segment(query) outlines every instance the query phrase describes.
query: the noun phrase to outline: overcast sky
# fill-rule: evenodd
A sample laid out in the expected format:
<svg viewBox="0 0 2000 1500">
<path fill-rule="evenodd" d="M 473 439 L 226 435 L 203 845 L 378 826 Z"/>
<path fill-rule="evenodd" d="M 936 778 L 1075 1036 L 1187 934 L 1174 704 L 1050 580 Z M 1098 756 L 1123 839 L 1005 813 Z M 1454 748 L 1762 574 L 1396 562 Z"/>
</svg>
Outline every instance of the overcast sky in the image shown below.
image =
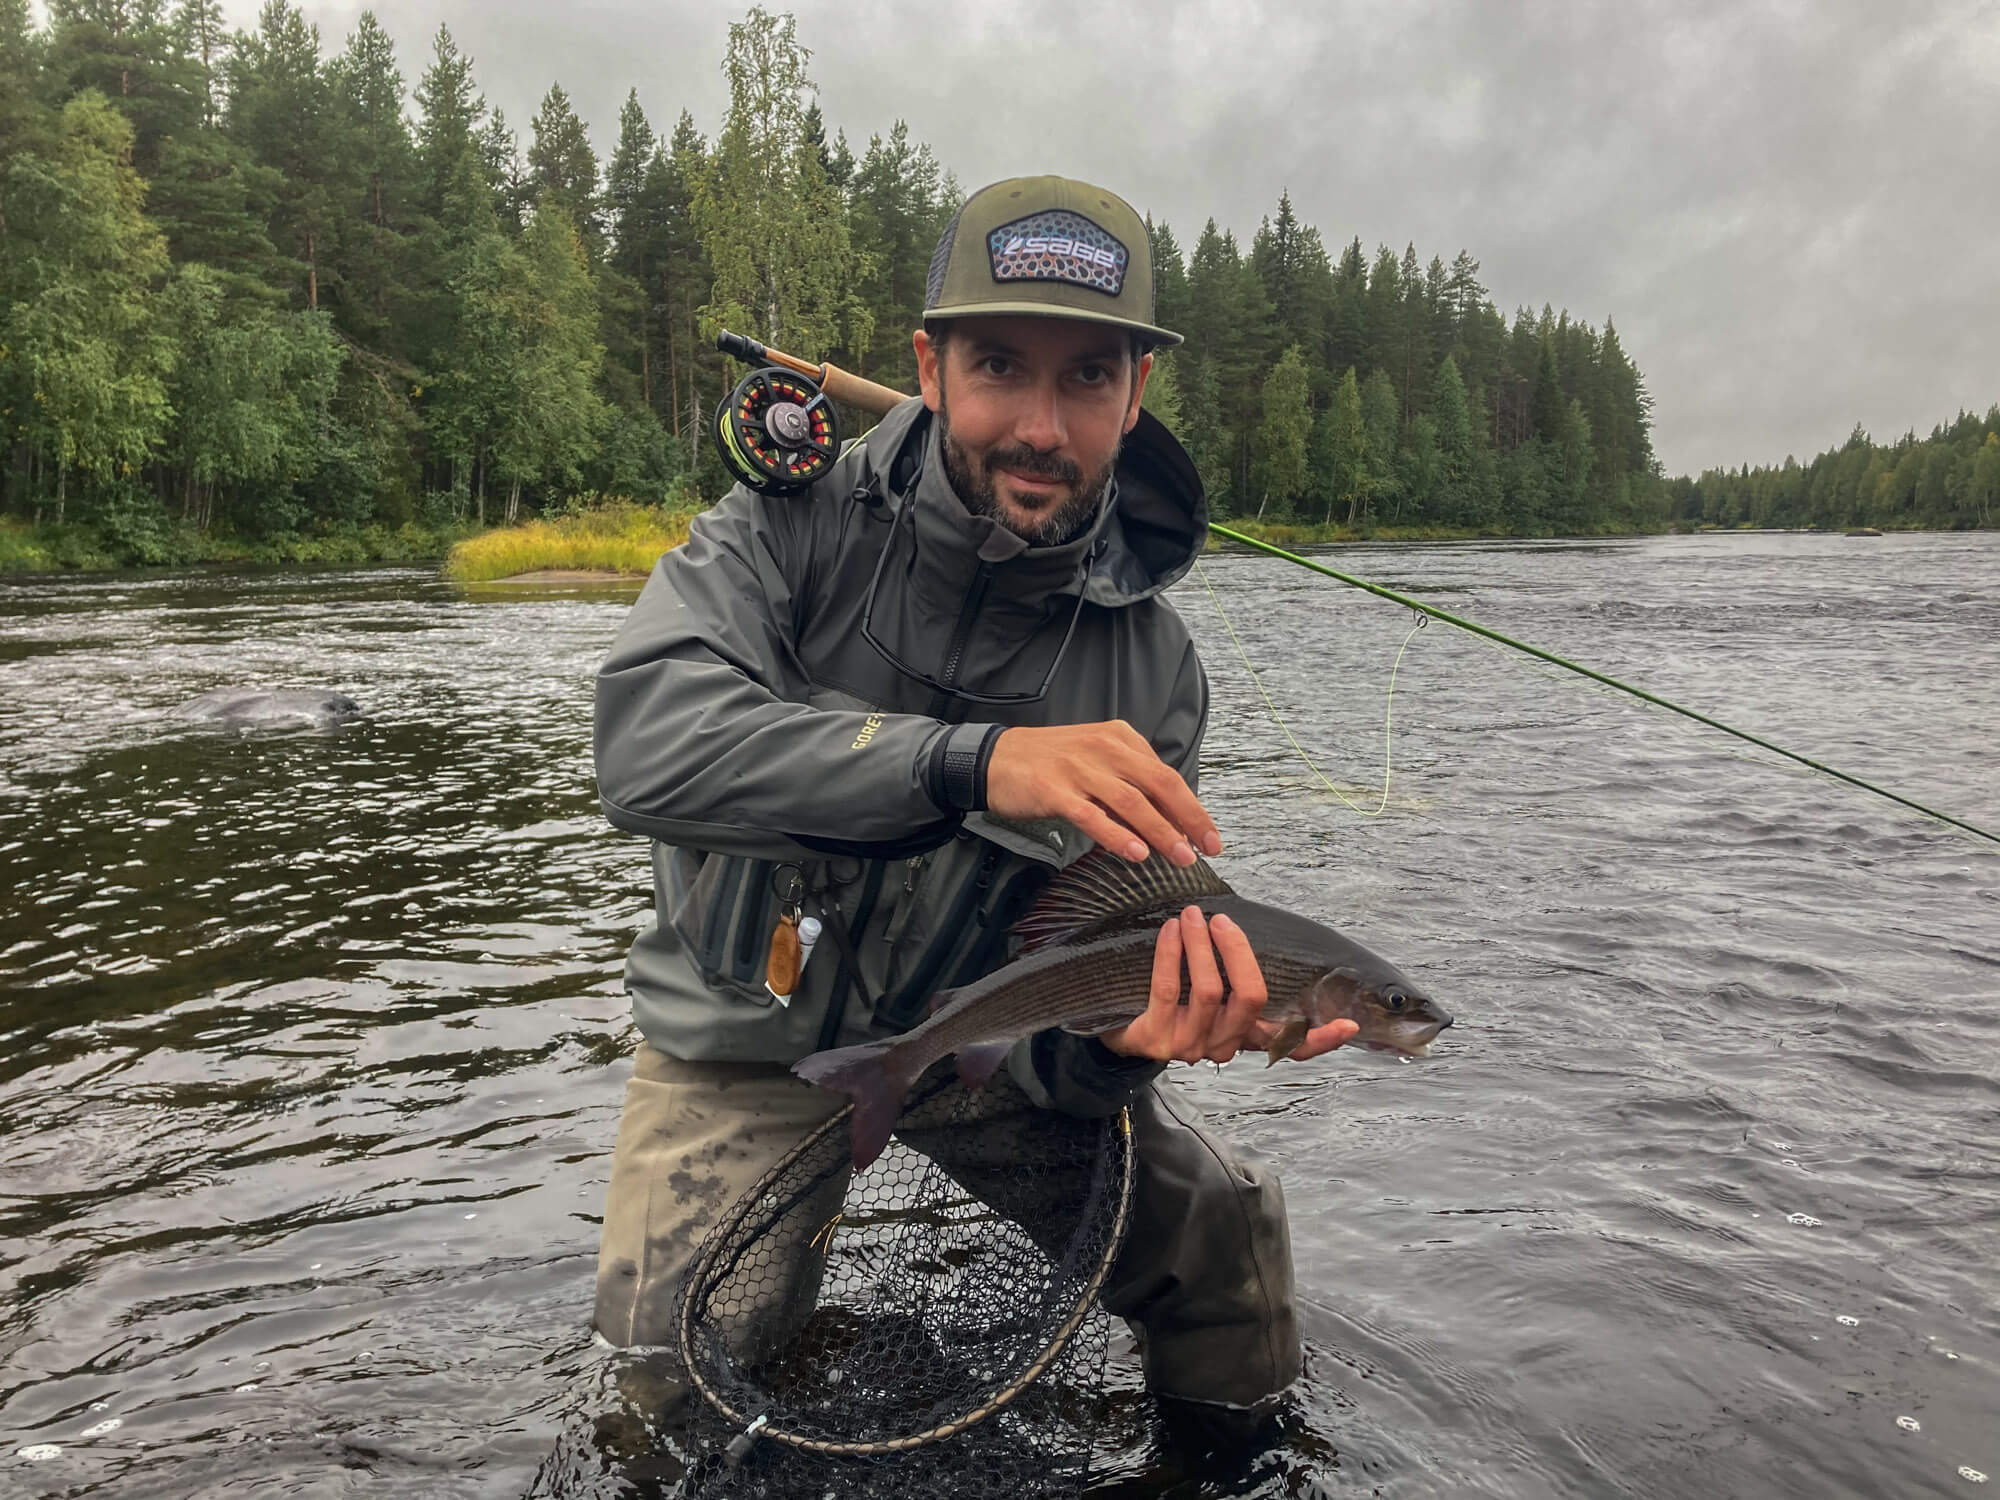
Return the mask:
<svg viewBox="0 0 2000 1500">
<path fill-rule="evenodd" d="M 1050 170 L 1097 180 L 1169 222 L 1186 248 L 1211 214 L 1246 242 L 1283 188 L 1330 245 L 1415 242 L 1421 258 L 1469 249 L 1502 310 L 1549 302 L 1597 325 L 1611 317 L 1656 398 L 1655 444 L 1670 473 L 1806 456 L 1841 441 L 1856 421 L 1882 439 L 2000 399 L 2000 0 L 1521 0 L 1414 0 L 1269 4 L 1255 0 L 985 0 L 974 6 L 926 0 L 801 0 L 794 6 L 827 118 L 858 149 L 901 116 L 969 189 L 999 177 Z M 560 80 L 608 157 L 620 104 L 631 86 L 663 135 L 684 107 L 712 135 L 726 101 L 719 63 L 737 4 L 695 0 L 403 0 L 376 6 L 413 84 L 441 21 L 474 58 L 479 86 L 523 134 L 546 86 Z M 306 0 L 331 52 L 364 6 Z M 252 24 L 255 0 L 226 0 L 233 22 Z"/>
</svg>

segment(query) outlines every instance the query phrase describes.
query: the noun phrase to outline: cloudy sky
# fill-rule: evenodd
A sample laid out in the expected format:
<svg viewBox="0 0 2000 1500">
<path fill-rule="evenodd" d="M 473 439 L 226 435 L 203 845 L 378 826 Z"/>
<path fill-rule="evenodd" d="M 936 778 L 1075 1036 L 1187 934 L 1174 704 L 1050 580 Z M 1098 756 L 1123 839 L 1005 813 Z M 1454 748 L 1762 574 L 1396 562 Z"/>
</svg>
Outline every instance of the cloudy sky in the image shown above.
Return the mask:
<svg viewBox="0 0 2000 1500">
<path fill-rule="evenodd" d="M 1670 472 L 1805 456 L 1841 441 L 1857 420 L 1879 439 L 2000 402 L 2000 0 L 1384 0 L 1273 4 L 1260 0 L 1000 0 L 960 6 L 931 0 L 795 0 L 827 119 L 858 148 L 901 116 L 969 188 L 1005 175 L 1054 170 L 1109 185 L 1192 241 L 1209 215 L 1245 240 L 1284 190 L 1333 248 L 1352 237 L 1451 256 L 1469 248 L 1502 310 L 1550 302 L 1596 324 L 1611 317 L 1656 399 L 1656 445 Z M 413 83 L 441 21 L 474 58 L 481 89 L 523 132 L 549 82 L 562 82 L 608 156 L 620 103 L 632 86 L 659 130 L 686 108 L 712 134 L 726 101 L 719 63 L 736 4 L 700 0 L 400 0 L 376 5 Z M 305 0 L 330 50 L 340 45 L 362 5 Z M 225 0 L 233 21 L 252 23 L 254 0 Z"/>
</svg>

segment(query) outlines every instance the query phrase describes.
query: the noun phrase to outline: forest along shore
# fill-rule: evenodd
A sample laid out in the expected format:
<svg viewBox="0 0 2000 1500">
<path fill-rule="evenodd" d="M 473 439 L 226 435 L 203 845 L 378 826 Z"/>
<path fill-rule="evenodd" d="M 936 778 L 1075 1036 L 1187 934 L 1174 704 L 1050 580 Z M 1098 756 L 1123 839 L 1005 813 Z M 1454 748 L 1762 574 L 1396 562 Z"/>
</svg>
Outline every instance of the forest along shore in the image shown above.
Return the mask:
<svg viewBox="0 0 2000 1500">
<path fill-rule="evenodd" d="M 226 32 L 214 4 L 140 8 L 108 39 L 97 6 L 0 7 L 0 157 L 8 164 L 6 229 L 0 252 L 0 572 L 221 561 L 348 563 L 439 556 L 462 535 L 611 496 L 687 510 L 728 484 L 704 433 L 740 371 L 713 348 L 715 329 L 729 326 L 908 391 L 931 249 L 964 195 L 952 172 L 900 122 L 857 150 L 820 115 L 795 19 L 755 10 L 729 30 L 730 103 L 708 136 L 687 110 L 661 135 L 631 92 L 606 161 L 559 83 L 551 84 L 524 138 L 480 95 L 471 61 L 440 26 L 411 88 L 391 34 L 367 11 L 334 54 L 291 0 L 271 0 L 252 31 Z M 1502 312 L 1479 280 L 1480 260 L 1325 238 L 1286 193 L 1245 239 L 1209 218 L 1185 250 L 1167 221 L 1150 221 L 1159 320 L 1187 341 L 1157 355 L 1144 400 L 1191 454 L 1217 519 L 1368 534 L 1581 536 L 1725 525 L 1966 529 L 2000 523 L 2000 408 L 1878 445 L 1861 432 L 1809 462 L 1664 479 L 1651 449 L 1651 395 L 1616 330 L 1548 304 Z"/>
</svg>

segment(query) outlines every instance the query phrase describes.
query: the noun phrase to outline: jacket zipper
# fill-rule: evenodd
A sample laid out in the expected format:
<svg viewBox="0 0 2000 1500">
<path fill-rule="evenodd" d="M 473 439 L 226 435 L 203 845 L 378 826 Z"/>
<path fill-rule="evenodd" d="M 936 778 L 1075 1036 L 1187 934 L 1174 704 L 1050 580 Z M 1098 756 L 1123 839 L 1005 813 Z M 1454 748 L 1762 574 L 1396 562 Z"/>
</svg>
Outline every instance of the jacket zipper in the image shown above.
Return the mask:
<svg viewBox="0 0 2000 1500">
<path fill-rule="evenodd" d="M 904 934 L 914 913 L 916 903 L 913 899 L 927 855 L 919 854 L 906 861 L 906 874 L 896 911 L 882 933 L 882 941 L 892 949 Z"/>
<path fill-rule="evenodd" d="M 904 1018 L 903 1013 L 911 1001 L 925 994 L 948 964 L 959 943 L 954 941 L 933 941 L 923 963 L 895 993 L 878 1003 L 876 1013 L 879 1020 L 905 1030 L 923 1017 Z M 976 905 L 991 888 L 1004 851 L 990 843 L 982 855 L 975 878 L 962 887 L 936 931 L 940 937 L 962 933 Z"/>
<path fill-rule="evenodd" d="M 866 1004 L 864 978 L 852 969 L 843 955 L 820 1032 L 817 1050 L 826 1050 L 837 1045 L 850 993 L 860 991 Z M 855 917 L 848 929 L 850 947 L 859 940 L 873 912 L 886 867 L 885 862 L 875 861 L 864 882 Z"/>
<path fill-rule="evenodd" d="M 990 583 L 993 571 L 992 564 L 982 562 L 978 567 L 972 587 L 962 607 L 940 680 L 947 687 L 955 684 L 966 644 Z"/>
</svg>

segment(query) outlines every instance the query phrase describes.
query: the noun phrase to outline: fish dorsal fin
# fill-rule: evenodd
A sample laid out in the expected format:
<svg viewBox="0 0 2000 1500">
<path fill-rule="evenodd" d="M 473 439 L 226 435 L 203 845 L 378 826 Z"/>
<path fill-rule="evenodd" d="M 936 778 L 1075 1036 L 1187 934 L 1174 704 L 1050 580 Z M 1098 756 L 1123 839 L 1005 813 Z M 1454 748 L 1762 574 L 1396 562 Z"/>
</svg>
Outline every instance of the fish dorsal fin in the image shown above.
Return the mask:
<svg viewBox="0 0 2000 1500">
<path fill-rule="evenodd" d="M 1193 865 L 1179 868 L 1157 853 L 1138 864 L 1097 847 L 1057 875 L 1012 930 L 1023 940 L 1023 952 L 1030 952 L 1061 941 L 1124 914 L 1168 906 L 1182 906 L 1235 893 L 1199 856 Z"/>
</svg>

